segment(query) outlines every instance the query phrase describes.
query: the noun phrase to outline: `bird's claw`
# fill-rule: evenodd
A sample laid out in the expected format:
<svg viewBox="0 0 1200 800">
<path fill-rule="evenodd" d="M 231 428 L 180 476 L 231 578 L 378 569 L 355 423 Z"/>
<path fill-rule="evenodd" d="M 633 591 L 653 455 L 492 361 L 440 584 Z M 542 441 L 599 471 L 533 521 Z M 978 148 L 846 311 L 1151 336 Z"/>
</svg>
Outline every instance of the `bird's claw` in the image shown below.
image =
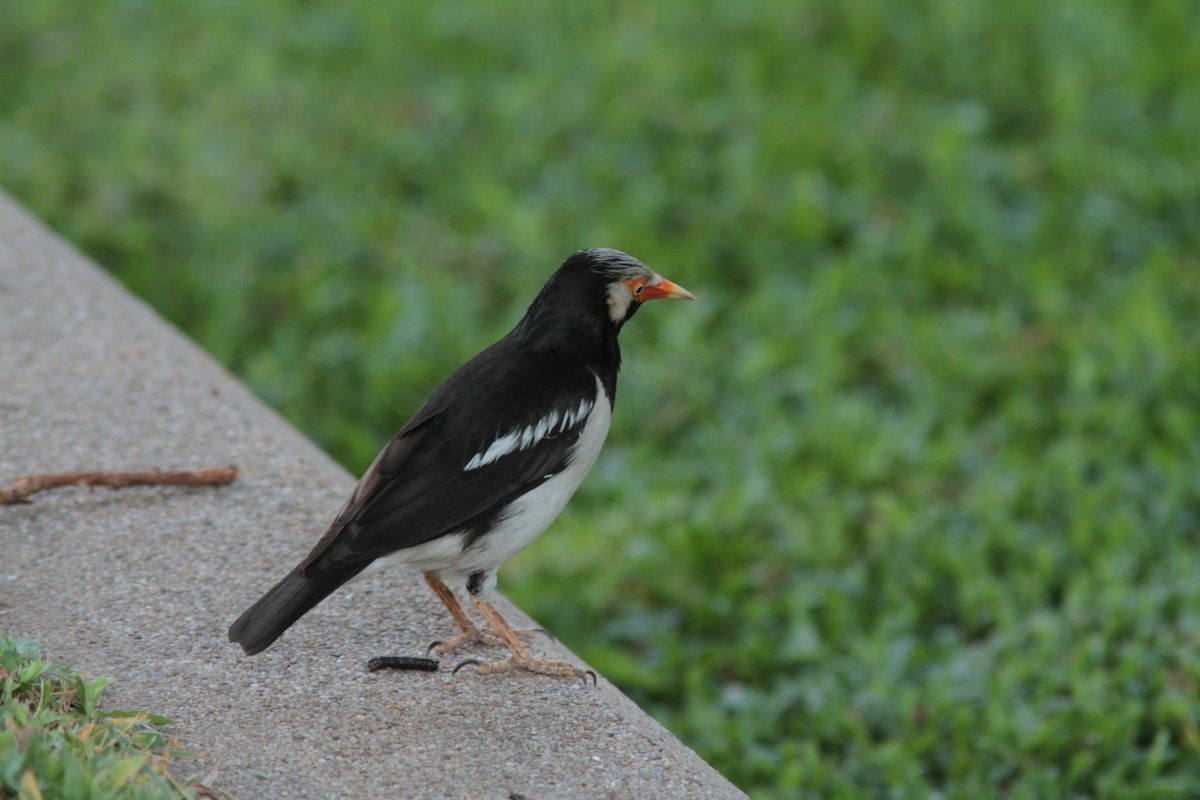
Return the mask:
<svg viewBox="0 0 1200 800">
<path fill-rule="evenodd" d="M 546 661 L 539 659 L 529 659 L 527 656 L 523 658 L 512 657 L 501 661 L 487 662 L 480 658 L 473 657 L 462 660 L 452 670 L 452 675 L 467 666 L 476 666 L 480 674 L 484 675 L 516 669 L 523 669 L 531 672 L 550 675 L 565 676 L 575 675 L 581 678 L 586 686 L 590 676 L 593 687 L 598 686 L 598 676 L 594 671 L 581 669 L 565 662 Z"/>
<path fill-rule="evenodd" d="M 426 655 L 427 657 L 432 653 L 434 649 L 443 644 L 443 640 L 435 640 L 429 644 L 426 650 Z"/>
<path fill-rule="evenodd" d="M 461 669 L 466 666 L 471 665 L 481 666 L 484 663 L 482 659 L 472 657 L 459 662 L 452 671 L 452 675 L 456 674 Z"/>
</svg>

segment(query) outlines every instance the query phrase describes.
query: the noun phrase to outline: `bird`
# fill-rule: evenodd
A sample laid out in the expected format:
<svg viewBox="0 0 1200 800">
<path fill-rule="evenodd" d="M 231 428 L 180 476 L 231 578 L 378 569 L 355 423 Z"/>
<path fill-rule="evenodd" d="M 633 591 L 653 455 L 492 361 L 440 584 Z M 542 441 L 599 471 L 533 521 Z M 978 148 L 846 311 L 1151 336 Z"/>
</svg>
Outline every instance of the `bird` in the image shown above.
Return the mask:
<svg viewBox="0 0 1200 800">
<path fill-rule="evenodd" d="M 303 560 L 243 613 L 229 629 L 228 638 L 250 655 L 261 653 L 306 613 L 348 581 L 400 563 L 415 567 L 450 614 L 460 633 L 430 646 L 440 656 L 474 643 L 506 647 L 509 657 L 491 662 L 469 659 L 483 675 L 517 669 L 553 676 L 595 676 L 575 665 L 532 655 L 524 642 L 537 632 L 513 629 L 492 604 L 499 567 L 538 538 L 558 516 L 596 461 L 610 427 L 621 360 L 618 334 L 645 302 L 657 299 L 695 299 L 691 293 L 620 250 L 597 248 L 576 251 L 552 274 L 511 332 L 451 373 L 391 440 L 367 469 L 328 528 Z M 460 587 L 491 630 L 481 630 L 465 611 L 451 585 Z"/>
</svg>

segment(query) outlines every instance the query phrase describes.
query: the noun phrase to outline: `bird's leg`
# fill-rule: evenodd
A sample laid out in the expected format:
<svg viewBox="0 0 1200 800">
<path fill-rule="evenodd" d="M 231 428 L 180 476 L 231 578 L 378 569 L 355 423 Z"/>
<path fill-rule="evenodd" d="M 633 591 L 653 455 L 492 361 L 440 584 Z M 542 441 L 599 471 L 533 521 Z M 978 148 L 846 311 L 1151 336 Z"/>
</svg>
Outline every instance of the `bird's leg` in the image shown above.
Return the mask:
<svg viewBox="0 0 1200 800">
<path fill-rule="evenodd" d="M 481 599 L 472 593 L 468 593 L 471 602 L 486 619 L 510 651 L 510 657 L 501 661 L 486 663 L 471 661 L 461 663 L 455 670 L 468 663 L 476 663 L 480 674 L 496 673 L 518 668 L 546 675 L 579 677 L 585 679 L 590 675 L 594 683 L 596 679 L 595 673 L 563 661 L 555 661 L 532 657 L 520 639 L 520 632 L 510 627 L 493 605 Z"/>
<path fill-rule="evenodd" d="M 497 637 L 482 632 L 469 618 L 454 593 L 440 578 L 437 573 L 426 571 L 421 574 L 427 584 L 447 608 L 462 633 L 449 641 L 437 641 L 430 645 L 429 650 L 435 651 L 440 655 L 470 644 L 481 642 L 498 645 L 503 643 Z"/>
<path fill-rule="evenodd" d="M 504 646 L 505 642 L 499 636 L 481 631 L 470 619 L 453 592 L 440 578 L 437 573 L 426 571 L 422 573 L 427 584 L 447 608 L 462 633 L 449 641 L 438 641 L 431 644 L 427 651 L 434 651 L 441 655 L 470 644 L 479 643 L 494 646 Z M 513 633 L 519 637 L 531 639 L 538 633 L 551 634 L 541 629 L 532 630 L 514 630 Z"/>
</svg>

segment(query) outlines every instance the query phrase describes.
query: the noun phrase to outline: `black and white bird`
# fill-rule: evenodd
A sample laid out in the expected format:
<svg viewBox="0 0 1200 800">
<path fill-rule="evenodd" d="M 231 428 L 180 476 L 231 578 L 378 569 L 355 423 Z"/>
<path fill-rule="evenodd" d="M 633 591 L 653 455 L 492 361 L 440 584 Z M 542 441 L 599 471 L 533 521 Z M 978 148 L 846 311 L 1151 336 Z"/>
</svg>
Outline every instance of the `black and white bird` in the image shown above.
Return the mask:
<svg viewBox="0 0 1200 800">
<path fill-rule="evenodd" d="M 535 540 L 561 512 L 595 462 L 609 429 L 621 359 L 617 333 L 648 299 L 694 298 L 688 291 L 662 277 L 625 252 L 593 248 L 575 253 L 551 276 L 513 331 L 459 368 L 431 396 L 374 460 L 329 528 L 308 556 L 233 623 L 228 636 L 250 655 L 263 651 L 297 620 L 348 580 L 400 562 L 416 567 L 451 614 L 461 634 L 436 646 L 439 655 L 475 642 L 506 646 L 511 657 L 479 667 L 482 674 L 520 668 L 544 674 L 581 676 L 586 673 L 572 664 L 532 657 L 521 640 L 533 632 L 512 630 L 489 601 L 499 567 Z M 469 599 L 495 633 L 481 631 L 465 612 L 448 584 L 465 586 Z"/>
</svg>

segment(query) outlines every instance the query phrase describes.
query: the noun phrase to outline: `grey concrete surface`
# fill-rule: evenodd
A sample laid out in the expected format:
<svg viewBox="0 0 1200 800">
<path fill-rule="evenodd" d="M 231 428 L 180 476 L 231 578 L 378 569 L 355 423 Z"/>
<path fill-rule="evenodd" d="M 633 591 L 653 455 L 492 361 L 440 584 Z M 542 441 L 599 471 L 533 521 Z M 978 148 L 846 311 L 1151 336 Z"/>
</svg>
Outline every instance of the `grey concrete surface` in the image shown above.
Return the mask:
<svg viewBox="0 0 1200 800">
<path fill-rule="evenodd" d="M 365 673 L 364 660 L 380 654 L 422 654 L 427 642 L 453 632 L 451 621 L 415 572 L 401 568 L 367 578 L 332 596 L 261 656 L 247 658 L 226 641 L 226 629 L 237 614 L 306 553 L 353 484 L 350 476 L 259 401 L 211 359 L 87 260 L 0 193 L 0 485 L 26 474 L 81 469 L 196 468 L 234 463 L 244 471 L 238 482 L 227 488 L 65 489 L 39 495 L 31 505 L 0 507 L 0 632 L 41 642 L 53 656 L 115 681 L 104 698 L 108 708 L 153 710 L 176 720 L 170 731 L 199 754 L 188 770 L 218 769 L 214 785 L 242 798 L 724 798 L 744 795 L 602 678 L 597 689 L 577 681 L 524 674 L 481 676 L 470 673 Z M 537 643 L 549 656 L 579 660 L 560 646 Z M 517 624 L 530 624 L 522 613 L 501 603 Z"/>
</svg>

